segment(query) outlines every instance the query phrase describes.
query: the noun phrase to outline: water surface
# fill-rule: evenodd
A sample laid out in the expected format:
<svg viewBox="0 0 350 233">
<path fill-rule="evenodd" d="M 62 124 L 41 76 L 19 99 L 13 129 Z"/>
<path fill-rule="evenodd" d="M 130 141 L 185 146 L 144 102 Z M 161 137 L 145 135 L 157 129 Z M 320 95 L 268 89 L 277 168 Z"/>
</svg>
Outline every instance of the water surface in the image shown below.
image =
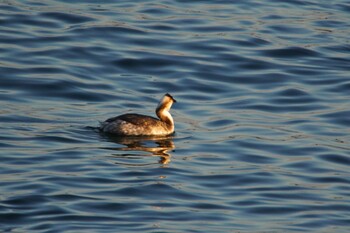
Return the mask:
<svg viewBox="0 0 350 233">
<path fill-rule="evenodd" d="M 350 232 L 350 226 L 350 129 L 350 88 L 349 1 L 341 0 L 333 2 L 320 0 L 258 1 L 131 1 L 13 1 L 0 1 L 0 184 L 0 230 L 4 232 L 275 232 Z M 176 135 L 164 138 L 115 138 L 101 134 L 94 129 L 100 121 L 116 115 L 131 112 L 152 115 L 159 99 L 168 91 L 179 101 L 171 110 L 176 123 Z"/>
</svg>

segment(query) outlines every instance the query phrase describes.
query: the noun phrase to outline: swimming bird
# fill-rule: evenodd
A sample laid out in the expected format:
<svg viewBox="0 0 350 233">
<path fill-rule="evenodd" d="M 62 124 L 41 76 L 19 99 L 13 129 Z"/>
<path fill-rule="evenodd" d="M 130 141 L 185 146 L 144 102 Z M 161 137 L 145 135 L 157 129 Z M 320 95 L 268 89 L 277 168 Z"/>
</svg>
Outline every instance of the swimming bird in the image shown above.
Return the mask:
<svg viewBox="0 0 350 233">
<path fill-rule="evenodd" d="M 163 136 L 170 135 L 174 133 L 174 121 L 169 111 L 172 105 L 176 100 L 168 93 L 163 96 L 158 105 L 155 112 L 159 119 L 149 116 L 134 113 L 126 114 L 110 118 L 103 122 L 101 122 L 100 129 L 101 132 L 108 133 L 121 136 Z"/>
</svg>

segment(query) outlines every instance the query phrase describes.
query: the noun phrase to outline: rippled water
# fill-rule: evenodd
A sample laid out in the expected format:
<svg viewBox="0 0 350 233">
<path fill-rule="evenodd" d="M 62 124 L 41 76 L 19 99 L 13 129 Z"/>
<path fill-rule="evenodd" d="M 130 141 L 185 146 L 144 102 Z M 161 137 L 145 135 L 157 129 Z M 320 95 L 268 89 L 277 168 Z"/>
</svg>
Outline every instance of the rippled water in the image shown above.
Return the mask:
<svg viewBox="0 0 350 233">
<path fill-rule="evenodd" d="M 350 103 L 350 2 L 345 0 L 329 1 L 320 0 L 256 1 L 171 1 L 90 1 L 10 0 L 0 2 L 0 146 L 1 150 L 0 181 L 0 231 L 7 232 L 293 232 L 350 232 Z M 129 111 L 152 115 L 159 98 L 168 91 L 179 101 L 171 110 L 176 122 L 176 135 L 169 138 L 115 138 L 100 134 L 94 129 L 100 121 Z"/>
</svg>

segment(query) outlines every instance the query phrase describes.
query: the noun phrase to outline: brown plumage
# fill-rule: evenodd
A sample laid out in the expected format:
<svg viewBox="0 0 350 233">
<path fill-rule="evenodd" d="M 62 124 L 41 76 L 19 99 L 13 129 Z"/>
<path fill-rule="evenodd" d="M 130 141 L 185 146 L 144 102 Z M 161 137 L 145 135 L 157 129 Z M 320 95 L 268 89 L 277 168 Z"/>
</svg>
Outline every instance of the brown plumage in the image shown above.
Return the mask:
<svg viewBox="0 0 350 233">
<path fill-rule="evenodd" d="M 174 122 L 172 117 L 169 112 L 172 105 L 176 100 L 169 94 L 165 94 L 159 103 L 156 109 L 156 113 L 159 119 L 149 116 L 138 114 L 126 114 L 111 118 L 107 119 L 106 121 L 101 123 L 100 130 L 103 132 L 123 136 L 160 136 L 169 135 L 174 133 Z"/>
</svg>

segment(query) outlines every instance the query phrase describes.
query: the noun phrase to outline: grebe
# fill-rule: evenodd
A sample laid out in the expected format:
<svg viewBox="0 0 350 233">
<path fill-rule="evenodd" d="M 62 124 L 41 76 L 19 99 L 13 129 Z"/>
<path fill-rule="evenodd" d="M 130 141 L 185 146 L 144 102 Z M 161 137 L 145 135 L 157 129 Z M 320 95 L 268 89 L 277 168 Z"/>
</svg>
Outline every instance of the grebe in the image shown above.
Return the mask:
<svg viewBox="0 0 350 233">
<path fill-rule="evenodd" d="M 152 117 L 144 115 L 138 114 L 126 114 L 107 119 L 107 120 L 101 123 L 100 129 L 102 132 L 109 133 L 121 136 L 162 136 L 169 135 L 174 133 L 174 121 L 169 111 L 172 105 L 176 100 L 168 93 L 163 96 L 157 107 L 155 112 L 159 119 Z"/>
</svg>

